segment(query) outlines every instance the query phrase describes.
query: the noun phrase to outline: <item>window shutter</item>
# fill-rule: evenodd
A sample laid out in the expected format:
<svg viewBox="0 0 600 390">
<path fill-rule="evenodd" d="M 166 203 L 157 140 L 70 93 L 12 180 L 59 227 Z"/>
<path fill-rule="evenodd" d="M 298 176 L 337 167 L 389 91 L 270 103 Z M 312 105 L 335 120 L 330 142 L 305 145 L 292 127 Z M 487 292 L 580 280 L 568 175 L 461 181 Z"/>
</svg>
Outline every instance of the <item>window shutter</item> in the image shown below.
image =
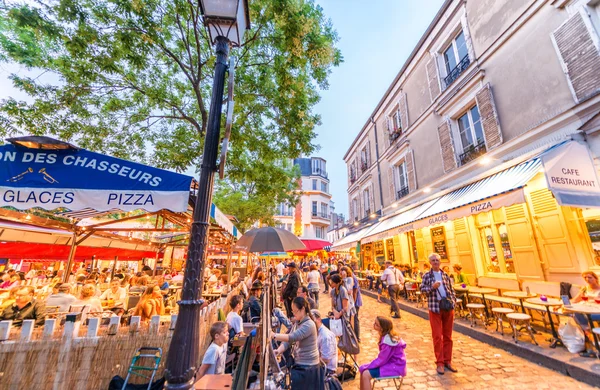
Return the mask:
<svg viewBox="0 0 600 390">
<path fill-rule="evenodd" d="M 367 165 L 370 166 L 372 162 L 371 159 L 371 152 L 370 141 L 368 141 L 367 144 L 367 149 L 366 153 Z"/>
<path fill-rule="evenodd" d="M 394 168 L 392 165 L 390 168 L 389 166 L 388 177 L 388 187 L 390 198 L 390 202 L 393 203 L 396 199 L 395 179 L 394 176 Z"/>
<path fill-rule="evenodd" d="M 503 142 L 501 130 L 496 109 L 490 85 L 489 83 L 476 93 L 476 101 L 480 114 L 487 150 L 490 150 L 498 146 Z"/>
<path fill-rule="evenodd" d="M 370 198 L 369 200 L 370 204 L 370 208 L 371 212 L 372 213 L 376 211 L 375 207 L 374 196 L 374 189 L 373 184 L 371 184 L 369 194 Z"/>
<path fill-rule="evenodd" d="M 408 115 L 406 96 L 406 93 L 402 92 L 400 97 L 399 104 L 399 115 L 400 113 L 402 132 L 404 133 L 409 126 Z"/>
<path fill-rule="evenodd" d="M 417 189 L 416 188 L 416 176 L 414 166 L 414 154 L 412 149 L 409 149 L 405 157 L 406 169 L 407 170 L 406 174 L 408 181 L 409 191 L 412 192 Z"/>
<path fill-rule="evenodd" d="M 441 150 L 442 160 L 444 172 L 449 172 L 456 168 L 457 166 L 454 148 L 451 132 L 450 124 L 449 120 L 445 119 L 443 123 L 438 126 L 438 133 Z"/>
<path fill-rule="evenodd" d="M 355 163 L 357 174 L 357 181 L 358 179 L 362 173 L 361 167 L 358 155 L 356 155 L 355 158 Z M 359 173 L 360 171 L 360 175 Z"/>
<path fill-rule="evenodd" d="M 600 91 L 600 57 L 599 48 L 595 45 L 591 34 L 595 35 L 595 40 L 598 41 L 598 37 L 594 30 L 588 15 L 584 14 L 585 10 L 581 10 L 573 15 L 557 29 L 552 33 L 552 37 L 562 63 L 563 70 L 566 74 L 576 101 L 580 102 Z"/>
<path fill-rule="evenodd" d="M 431 101 L 432 103 L 440 93 L 441 89 L 440 90 L 439 76 L 436 58 L 432 55 L 430 59 L 427 63 L 426 68 L 428 80 Z"/>
<path fill-rule="evenodd" d="M 382 134 L 384 140 L 385 150 L 386 150 L 389 148 L 390 144 L 389 132 L 388 127 L 388 120 L 386 117 L 385 121 L 385 125 L 386 131 L 383 131 Z"/>
</svg>

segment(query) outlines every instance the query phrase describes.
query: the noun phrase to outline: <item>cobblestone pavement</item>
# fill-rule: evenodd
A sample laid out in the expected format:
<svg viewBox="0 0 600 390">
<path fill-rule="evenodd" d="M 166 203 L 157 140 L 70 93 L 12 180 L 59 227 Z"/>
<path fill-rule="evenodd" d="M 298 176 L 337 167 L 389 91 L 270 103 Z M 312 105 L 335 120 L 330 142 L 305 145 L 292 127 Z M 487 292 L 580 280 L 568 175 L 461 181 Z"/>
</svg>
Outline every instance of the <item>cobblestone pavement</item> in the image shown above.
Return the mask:
<svg viewBox="0 0 600 390">
<path fill-rule="evenodd" d="M 408 371 L 402 386 L 403 390 L 436 388 L 455 389 L 591 389 L 594 388 L 555 371 L 545 368 L 509 353 L 456 332 L 453 335 L 454 344 L 453 365 L 460 371 L 456 373 L 447 372 L 442 376 L 437 376 L 429 321 L 403 311 L 401 320 L 393 320 L 407 346 L 406 350 Z M 358 358 L 358 364 L 366 364 L 378 355 L 378 334 L 372 329 L 376 315 L 389 315 L 389 305 L 378 303 L 375 299 L 363 296 L 364 305 L 360 310 L 361 342 L 361 352 Z M 330 311 L 331 302 L 326 295 L 320 294 L 319 304 L 322 315 Z M 359 374 L 356 379 L 346 382 L 342 388 L 349 390 L 359 390 Z M 375 389 L 390 390 L 395 389 L 392 384 L 381 381 Z"/>
</svg>

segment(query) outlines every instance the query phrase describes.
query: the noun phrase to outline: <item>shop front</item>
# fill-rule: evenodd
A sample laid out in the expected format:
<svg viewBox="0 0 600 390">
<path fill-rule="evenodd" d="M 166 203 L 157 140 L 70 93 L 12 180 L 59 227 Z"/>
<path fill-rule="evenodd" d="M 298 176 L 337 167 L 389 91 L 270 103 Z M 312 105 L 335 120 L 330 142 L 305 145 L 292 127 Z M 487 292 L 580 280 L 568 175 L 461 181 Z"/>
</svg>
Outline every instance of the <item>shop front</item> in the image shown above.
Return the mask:
<svg viewBox="0 0 600 390">
<path fill-rule="evenodd" d="M 441 255 L 443 266 L 461 265 L 465 274 L 473 281 L 480 276 L 526 280 L 581 283 L 580 273 L 589 269 L 600 270 L 600 204 L 599 187 L 591 157 L 583 159 L 579 156 L 589 156 L 585 145 L 573 141 L 557 146 L 535 158 L 492 175 L 380 222 L 361 242 L 383 242 L 387 248 L 393 247 L 395 262 L 423 265 L 432 251 Z"/>
</svg>

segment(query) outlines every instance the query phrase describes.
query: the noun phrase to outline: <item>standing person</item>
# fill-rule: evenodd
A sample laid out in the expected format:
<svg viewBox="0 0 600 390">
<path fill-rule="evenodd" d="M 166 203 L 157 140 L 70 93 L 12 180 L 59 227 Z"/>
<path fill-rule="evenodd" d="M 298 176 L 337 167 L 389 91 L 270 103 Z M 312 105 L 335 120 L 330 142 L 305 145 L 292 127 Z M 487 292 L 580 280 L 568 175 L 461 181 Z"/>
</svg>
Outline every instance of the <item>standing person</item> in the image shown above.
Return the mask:
<svg viewBox="0 0 600 390">
<path fill-rule="evenodd" d="M 298 288 L 297 295 L 298 297 L 302 297 L 306 299 L 309 303 L 309 307 L 311 310 L 319 308 L 316 302 L 313 298 L 310 297 L 308 288 L 305 286 L 301 286 Z"/>
<path fill-rule="evenodd" d="M 388 291 L 390 298 L 391 306 L 391 310 L 394 314 L 391 318 L 401 319 L 400 311 L 397 300 L 399 299 L 401 288 L 404 284 L 404 278 L 401 271 L 397 270 L 393 265 L 392 261 L 386 259 L 385 263 L 387 267 L 381 276 L 381 280 L 387 284 Z"/>
<path fill-rule="evenodd" d="M 325 289 L 323 293 L 328 295 L 329 291 L 329 285 L 327 279 L 327 278 L 329 274 L 329 265 L 327 262 L 323 261 L 320 267 L 320 270 L 322 278 L 324 283 Z"/>
<path fill-rule="evenodd" d="M 292 303 L 292 308 L 297 325 L 296 329 L 288 334 L 276 333 L 271 334 L 273 339 L 282 343 L 275 352 L 277 355 L 281 355 L 294 342 L 296 345 L 292 355 L 294 359 L 294 364 L 291 369 L 291 390 L 303 390 L 307 389 L 316 390 L 324 390 L 325 376 L 325 371 L 320 365 L 318 345 L 318 335 L 316 325 L 312 318 L 307 299 L 300 297 L 296 297 Z"/>
<path fill-rule="evenodd" d="M 370 381 L 374 378 L 397 376 L 406 376 L 406 359 L 405 352 L 406 344 L 400 337 L 397 331 L 394 329 L 392 320 L 386 317 L 381 316 L 377 316 L 372 328 L 379 333 L 379 355 L 371 363 L 360 366 L 359 370 L 361 374 L 360 385 L 360 390 L 367 390 L 371 389 Z"/>
<path fill-rule="evenodd" d="M 356 315 L 354 317 L 354 327 L 355 333 L 359 342 L 361 342 L 360 335 L 359 311 L 363 304 L 362 297 L 361 289 L 358 280 L 355 273 L 353 273 L 352 276 L 354 282 L 353 286 L 352 293 L 354 299 Z"/>
<path fill-rule="evenodd" d="M 300 279 L 297 268 L 295 262 L 290 262 L 287 266 L 289 274 L 287 282 L 285 287 L 282 292 L 282 296 L 288 317 L 292 317 L 292 302 L 297 295 L 297 291 L 301 284 Z"/>
<path fill-rule="evenodd" d="M 452 350 L 453 344 L 452 337 L 452 333 L 454 314 L 454 307 L 456 303 L 456 296 L 449 276 L 440 269 L 441 257 L 436 253 L 432 253 L 429 257 L 429 261 L 431 265 L 431 270 L 423 275 L 423 280 L 420 288 L 422 292 L 427 294 L 428 300 L 429 316 L 436 359 L 437 372 L 440 376 L 444 374 L 445 368 L 452 372 L 459 371 L 451 365 L 452 357 Z M 440 307 L 440 301 L 446 297 L 451 303 L 451 310 L 442 310 Z"/>
<path fill-rule="evenodd" d="M 201 366 L 196 377 L 197 381 L 207 374 L 223 374 L 225 370 L 226 357 L 227 353 L 227 344 L 229 337 L 228 327 L 226 323 L 221 321 L 218 321 L 211 325 L 209 333 L 211 337 L 212 342 L 204 355 Z"/>
<path fill-rule="evenodd" d="M 320 275 L 316 264 L 310 264 L 310 270 L 307 276 L 307 281 L 308 285 L 307 287 L 310 295 L 316 303 L 318 308 L 319 294 L 320 289 L 319 285 Z"/>
<path fill-rule="evenodd" d="M 317 328 L 318 338 L 318 347 L 320 358 L 326 365 L 326 372 L 327 376 L 332 375 L 336 373 L 338 363 L 337 342 L 336 336 L 328 328 L 323 325 L 321 314 L 318 310 L 310 310 Z"/>
<path fill-rule="evenodd" d="M 284 277 L 284 270 L 285 266 L 283 262 L 284 261 L 280 261 L 275 267 L 277 278 L 278 280 Z"/>
<path fill-rule="evenodd" d="M 332 309 L 335 319 L 340 319 L 345 313 L 349 320 L 354 313 L 354 308 L 350 304 L 350 297 L 348 292 L 340 275 L 336 274 L 329 278 L 329 281 L 331 289 Z"/>
</svg>

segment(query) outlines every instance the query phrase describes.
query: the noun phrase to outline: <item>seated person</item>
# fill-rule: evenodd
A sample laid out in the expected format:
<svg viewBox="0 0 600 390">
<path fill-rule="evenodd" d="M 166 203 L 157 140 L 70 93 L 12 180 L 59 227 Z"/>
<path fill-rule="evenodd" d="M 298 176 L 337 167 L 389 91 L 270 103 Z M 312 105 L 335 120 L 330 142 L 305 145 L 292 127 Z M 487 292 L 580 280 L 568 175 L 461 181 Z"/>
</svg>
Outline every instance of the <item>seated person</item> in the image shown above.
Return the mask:
<svg viewBox="0 0 600 390">
<path fill-rule="evenodd" d="M 5 309 L 0 316 L 0 320 L 12 320 L 14 326 L 21 326 L 24 319 L 25 320 L 35 320 L 35 326 L 43 326 L 45 322 L 45 316 L 46 312 L 44 303 L 34 299 L 35 289 L 31 286 L 22 286 L 24 287 L 19 287 L 15 294 L 15 303 Z"/>
<path fill-rule="evenodd" d="M 250 322 L 255 323 L 260 322 L 261 315 L 262 309 L 262 305 L 260 299 L 261 293 L 262 295 L 263 286 L 260 281 L 254 282 L 250 291 L 250 297 L 244 306 L 243 312 L 246 314 L 243 317 L 246 322 Z"/>
<path fill-rule="evenodd" d="M 13 287 L 9 292 L 7 298 L 3 300 L 1 304 L 0 305 L 0 316 L 4 310 L 8 307 L 13 305 L 14 304 L 16 300 L 15 295 L 16 297 L 16 293 L 19 288 L 20 287 Z"/>
<path fill-rule="evenodd" d="M 141 297 L 140 300 L 136 306 L 134 313 L 135 316 L 140 316 L 142 321 L 149 321 L 153 316 L 158 315 L 164 315 L 164 308 L 163 297 L 158 286 L 148 287 L 144 293 Z"/>
<path fill-rule="evenodd" d="M 302 285 L 297 290 L 297 296 L 305 298 L 309 303 L 309 306 L 311 310 L 316 309 L 318 308 L 316 303 L 314 299 L 310 297 L 309 296 L 308 289 L 306 286 Z"/>
<path fill-rule="evenodd" d="M 148 284 L 150 277 L 146 275 L 144 275 L 136 279 L 135 284 L 129 289 L 129 293 L 133 293 L 140 294 L 144 293 Z"/>
<path fill-rule="evenodd" d="M 311 310 L 312 315 L 317 328 L 317 333 L 318 337 L 317 340 L 320 359 L 325 363 L 328 376 L 336 373 L 338 361 L 337 346 L 337 340 L 335 335 L 325 326 L 323 324 L 320 312 L 317 310 Z"/>
<path fill-rule="evenodd" d="M 588 302 L 600 302 L 600 285 L 598 276 L 592 271 L 587 271 L 582 273 L 582 277 L 585 279 L 586 284 L 580 291 L 575 298 L 570 301 L 573 303 Z M 575 315 L 575 320 L 579 323 L 586 334 L 586 352 L 583 352 L 579 355 L 587 357 L 595 357 L 593 350 L 592 345 L 588 345 L 587 340 L 593 340 L 593 336 L 591 333 L 587 316 L 583 314 L 577 313 Z M 591 314 L 592 321 L 600 321 L 600 314 Z"/>
<path fill-rule="evenodd" d="M 219 279 L 221 275 L 221 271 L 218 269 L 214 269 L 213 268 L 212 273 L 207 282 L 207 287 L 208 291 L 210 291 L 216 289 L 218 285 Z"/>
<path fill-rule="evenodd" d="M 406 376 L 406 358 L 405 353 L 406 343 L 402 340 L 397 332 L 394 328 L 392 320 L 389 317 L 377 316 L 372 327 L 378 332 L 380 340 L 379 343 L 379 356 L 369 364 L 360 365 L 359 370 L 361 374 L 360 383 L 360 389 L 363 390 L 371 389 L 371 378 L 398 376 Z"/>
<path fill-rule="evenodd" d="M 226 318 L 226 322 L 230 329 L 234 331 L 233 335 L 243 334 L 243 320 L 239 313 L 240 313 L 244 305 L 244 301 L 242 295 L 236 295 L 231 298 L 229 303 L 231 310 L 228 314 Z"/>
<path fill-rule="evenodd" d="M 105 291 L 100 297 L 101 300 L 110 300 L 114 301 L 114 305 L 116 306 L 120 304 L 121 306 L 125 306 L 127 294 L 125 288 L 121 287 L 121 283 L 119 279 L 116 278 L 110 282 L 110 288 Z"/>
<path fill-rule="evenodd" d="M 458 284 L 466 284 L 468 287 L 470 284 L 467 277 L 466 276 L 462 271 L 462 266 L 458 264 L 454 264 L 453 267 L 454 270 L 456 275 L 455 279 L 455 283 Z"/>
<path fill-rule="evenodd" d="M 96 297 L 95 292 L 95 287 L 92 285 L 84 285 L 80 293 L 80 300 L 73 304 L 83 305 L 87 306 L 86 312 L 102 312 L 103 310 L 100 299 Z"/>
<path fill-rule="evenodd" d="M 221 321 L 218 321 L 212 324 L 209 332 L 212 342 L 205 353 L 202 362 L 201 366 L 196 377 L 197 381 L 207 374 L 223 374 L 225 370 L 226 357 L 227 353 L 227 343 L 229 336 L 228 327 L 226 323 Z"/>
<path fill-rule="evenodd" d="M 58 292 L 50 295 L 46 300 L 46 307 L 59 306 L 58 312 L 68 312 L 71 305 L 77 301 L 76 297 L 70 293 L 71 291 L 71 287 L 68 283 L 63 283 L 57 286 Z"/>
</svg>

